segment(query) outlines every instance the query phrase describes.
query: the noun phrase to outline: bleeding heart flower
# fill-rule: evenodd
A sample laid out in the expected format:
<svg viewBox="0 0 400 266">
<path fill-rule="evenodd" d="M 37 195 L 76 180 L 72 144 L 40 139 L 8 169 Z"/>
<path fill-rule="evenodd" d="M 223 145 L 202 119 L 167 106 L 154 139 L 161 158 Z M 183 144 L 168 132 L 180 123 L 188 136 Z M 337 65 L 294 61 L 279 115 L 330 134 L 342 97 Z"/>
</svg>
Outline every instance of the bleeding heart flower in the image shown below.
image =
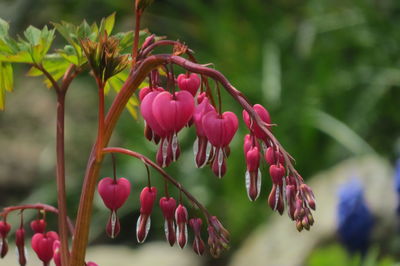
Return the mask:
<svg viewBox="0 0 400 266">
<path fill-rule="evenodd" d="M 282 192 L 280 186 L 273 184 L 273 186 L 269 195 L 268 199 L 268 203 L 270 207 L 273 211 L 277 211 L 276 210 L 282 215 L 284 210 L 284 204 Z"/>
<path fill-rule="evenodd" d="M 246 177 L 246 187 L 248 196 L 251 201 L 255 201 L 258 197 L 260 193 L 261 185 L 261 172 L 259 168 L 260 155 L 258 147 L 255 146 L 250 148 L 246 154 L 246 162 L 247 166 Z"/>
<path fill-rule="evenodd" d="M 225 112 L 221 115 L 216 112 L 209 112 L 204 115 L 202 122 L 203 127 L 205 134 L 212 145 L 219 148 L 228 146 L 235 134 L 238 128 L 238 120 L 235 114 L 231 112 Z"/>
<path fill-rule="evenodd" d="M 53 243 L 53 260 L 56 266 L 61 266 L 61 253 L 60 255 L 61 244 L 59 240 L 55 240 Z"/>
<path fill-rule="evenodd" d="M 18 261 L 21 266 L 25 266 L 27 262 L 27 252 L 25 246 L 25 231 L 21 223 L 21 227 L 16 230 L 15 237 L 15 242 L 17 247 Z"/>
<path fill-rule="evenodd" d="M 109 177 L 106 177 L 101 180 L 98 185 L 98 191 L 106 207 L 113 211 L 115 211 L 120 208 L 126 201 L 129 196 L 131 188 L 130 181 L 125 178 L 119 178 L 115 180 Z"/>
<path fill-rule="evenodd" d="M 284 158 L 281 152 L 275 151 L 276 150 L 272 147 L 268 147 L 265 152 L 265 159 L 267 163 L 271 165 L 279 163 L 284 164 L 285 162 Z"/>
<path fill-rule="evenodd" d="M 162 197 L 159 202 L 160 207 L 162 211 L 165 221 L 164 226 L 166 238 L 170 245 L 172 246 L 175 244 L 176 240 L 176 235 L 175 228 L 174 217 L 176 206 L 176 201 L 172 197 L 166 198 L 168 197 Z"/>
<path fill-rule="evenodd" d="M 192 229 L 194 233 L 194 237 L 193 248 L 194 252 L 199 255 L 203 255 L 205 250 L 205 246 L 204 242 L 201 237 L 201 232 L 202 220 L 199 218 L 193 218 L 189 220 L 189 224 Z"/>
<path fill-rule="evenodd" d="M 256 137 L 265 141 L 266 141 L 267 135 L 251 118 L 247 111 L 243 109 L 243 119 L 248 128 L 254 133 Z M 265 122 L 267 124 L 271 124 L 271 121 L 270 116 L 268 112 L 263 106 L 259 104 L 255 104 L 253 107 L 256 113 L 260 116 L 261 120 Z"/>
<path fill-rule="evenodd" d="M 282 164 L 275 165 L 275 164 L 270 166 L 269 170 L 272 180 L 273 183 L 277 185 L 282 186 L 283 180 L 283 178 L 285 174 L 285 169 Z"/>
<path fill-rule="evenodd" d="M 32 237 L 31 244 L 32 248 L 35 252 L 40 260 L 46 265 L 50 262 L 53 257 L 54 252 L 53 245 L 56 240 L 59 240 L 58 234 L 56 232 L 50 231 L 51 232 L 43 233 L 37 233 Z"/>
<path fill-rule="evenodd" d="M 34 233 L 44 233 L 46 228 L 47 223 L 46 222 L 44 219 L 36 219 L 38 220 L 33 220 L 30 224 L 31 228 Z"/>
<path fill-rule="evenodd" d="M 142 244 L 145 240 L 148 234 L 150 228 L 151 222 L 150 216 L 156 199 L 157 193 L 157 189 L 154 187 L 145 187 L 142 191 L 140 195 L 140 215 L 137 222 L 136 232 L 137 234 L 137 241 Z"/>
<path fill-rule="evenodd" d="M 152 110 L 155 119 L 164 131 L 169 135 L 179 132 L 189 121 L 192 117 L 194 110 L 194 98 L 189 92 L 185 91 L 180 91 L 173 94 L 166 91 L 158 94 L 155 98 L 152 105 Z"/>
<path fill-rule="evenodd" d="M 165 90 L 161 87 L 152 88 L 150 87 L 145 87 L 143 88 L 139 91 L 139 100 L 142 102 L 144 98 L 148 94 L 153 91 L 157 91 L 161 92 Z"/>
<path fill-rule="evenodd" d="M 183 74 L 178 75 L 177 80 L 178 85 L 181 90 L 184 90 L 190 92 L 194 97 L 197 92 L 200 86 L 201 81 L 199 76 L 197 74 L 193 73 Z"/>
<path fill-rule="evenodd" d="M 186 207 L 185 207 L 181 204 L 179 204 L 175 212 L 175 220 L 178 228 L 176 233 L 177 235 L 177 241 L 179 245 L 182 249 L 186 246 L 188 239 L 187 225 L 188 221 L 188 213 Z"/>
</svg>

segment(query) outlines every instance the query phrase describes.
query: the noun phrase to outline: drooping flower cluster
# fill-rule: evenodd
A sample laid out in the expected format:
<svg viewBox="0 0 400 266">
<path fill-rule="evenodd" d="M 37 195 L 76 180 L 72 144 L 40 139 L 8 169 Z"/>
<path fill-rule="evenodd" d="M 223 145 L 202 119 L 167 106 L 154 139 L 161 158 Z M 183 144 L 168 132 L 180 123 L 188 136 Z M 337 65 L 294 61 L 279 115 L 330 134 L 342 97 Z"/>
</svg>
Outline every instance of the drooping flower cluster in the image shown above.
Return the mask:
<svg viewBox="0 0 400 266">
<path fill-rule="evenodd" d="M 338 193 L 337 216 L 337 231 L 341 241 L 350 253 L 357 252 L 366 253 L 369 244 L 369 240 L 372 229 L 374 223 L 372 214 L 367 205 L 365 200 L 362 186 L 359 180 L 353 179 L 341 186 Z"/>
<path fill-rule="evenodd" d="M 301 176 L 291 167 L 290 158 L 285 158 L 284 151 L 280 150 L 273 137 L 270 133 L 271 127 L 271 119 L 268 111 L 262 105 L 256 104 L 252 107 L 263 123 L 263 128 L 253 120 L 247 111 L 243 110 L 243 119 L 251 134 L 246 135 L 244 141 L 244 151 L 247 168 L 245 176 L 247 192 L 249 199 L 253 201 L 257 199 L 260 193 L 261 185 L 260 159 L 263 157 L 269 166 L 269 172 L 272 183 L 272 188 L 268 198 L 268 203 L 272 210 L 277 211 L 282 215 L 286 206 L 290 218 L 296 222 L 296 228 L 300 231 L 304 228 L 308 231 L 313 224 L 314 220 L 310 210 L 315 210 L 316 205 L 314 195 L 310 187 L 305 184 Z"/>
<path fill-rule="evenodd" d="M 42 216 L 30 222 L 30 227 L 33 233 L 31 240 L 31 246 L 36 255 L 43 263 L 43 265 L 49 265 L 53 259 L 55 266 L 61 266 L 60 243 L 58 233 L 53 231 L 46 231 L 47 223 L 45 219 L 45 209 L 39 209 L 39 216 Z M 21 221 L 19 226 L 15 232 L 15 241 L 18 264 L 22 266 L 27 265 L 27 261 L 26 236 L 24 225 L 23 213 L 21 211 Z M 1 214 L 3 214 L 3 220 L 0 221 L 1 251 L 1 258 L 5 257 L 8 252 L 8 247 L 7 236 L 11 229 L 11 225 L 6 220 L 8 213 L 15 210 L 24 210 L 25 207 L 18 208 L 12 207 Z M 37 209 L 37 206 L 34 206 L 33 209 Z M 27 209 L 30 209 L 28 205 Z"/>
<path fill-rule="evenodd" d="M 201 82 L 200 77 L 195 73 L 180 74 L 176 80 L 172 75 L 172 82 L 174 88 L 176 82 L 180 90 L 170 92 L 163 89 L 158 82 L 158 72 L 153 70 L 151 86 L 141 89 L 139 96 L 141 103 L 140 110 L 146 123 L 145 130 L 145 135 L 148 139 L 157 142 L 161 139 L 156 158 L 157 163 L 162 167 L 166 167 L 172 162 L 177 160 L 180 154 L 180 149 L 176 134 L 186 126 L 190 126 L 193 123 L 196 128 L 197 139 L 194 144 L 195 161 L 197 167 L 202 167 L 206 164 L 210 164 L 215 175 L 222 178 L 226 172 L 226 160 L 229 148 L 229 144 L 232 140 L 238 128 L 238 120 L 235 114 L 231 112 L 217 112 L 216 108 L 211 104 L 208 95 L 204 92 L 198 94 Z"/>
</svg>

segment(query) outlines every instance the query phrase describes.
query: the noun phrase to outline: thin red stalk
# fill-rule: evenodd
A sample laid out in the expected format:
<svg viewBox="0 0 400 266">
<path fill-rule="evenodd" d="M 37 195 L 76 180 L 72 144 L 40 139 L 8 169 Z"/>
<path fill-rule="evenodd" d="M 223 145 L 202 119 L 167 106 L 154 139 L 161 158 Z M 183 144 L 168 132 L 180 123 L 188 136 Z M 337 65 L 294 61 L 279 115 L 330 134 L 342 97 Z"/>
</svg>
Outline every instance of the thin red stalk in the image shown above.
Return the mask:
<svg viewBox="0 0 400 266">
<path fill-rule="evenodd" d="M 64 140 L 64 127 L 65 105 L 65 91 L 57 91 L 57 115 L 56 138 L 57 166 L 56 165 L 57 190 L 57 196 L 59 212 L 58 219 L 59 230 L 61 246 L 60 252 L 61 256 L 61 261 L 63 265 L 68 265 L 69 256 L 68 243 L 68 232 L 67 219 L 66 196 L 65 171 L 65 163 Z"/>
<path fill-rule="evenodd" d="M 105 82 L 101 81 L 100 79 L 96 78 L 96 80 L 98 87 L 98 132 L 97 139 L 98 143 L 97 147 L 101 147 L 102 147 L 104 131 L 104 123 L 105 107 L 104 94 L 104 90 Z M 101 149 L 99 148 L 96 152 L 96 160 L 100 160 L 101 154 Z"/>
<path fill-rule="evenodd" d="M 177 181 L 172 177 L 162 168 L 155 163 L 147 157 L 139 153 L 124 148 L 114 147 L 103 148 L 103 153 L 120 153 L 131 156 L 138 159 L 142 160 L 145 164 L 152 167 L 156 170 L 161 174 L 163 178 L 172 184 L 176 187 L 191 201 L 200 209 L 203 211 L 206 217 L 210 217 L 210 215 L 206 208 L 189 192 Z"/>
<path fill-rule="evenodd" d="M 140 29 L 140 22 L 142 11 L 136 8 L 135 13 L 135 31 L 132 54 L 132 68 L 134 68 L 136 64 L 138 53 L 138 48 Z"/>
</svg>

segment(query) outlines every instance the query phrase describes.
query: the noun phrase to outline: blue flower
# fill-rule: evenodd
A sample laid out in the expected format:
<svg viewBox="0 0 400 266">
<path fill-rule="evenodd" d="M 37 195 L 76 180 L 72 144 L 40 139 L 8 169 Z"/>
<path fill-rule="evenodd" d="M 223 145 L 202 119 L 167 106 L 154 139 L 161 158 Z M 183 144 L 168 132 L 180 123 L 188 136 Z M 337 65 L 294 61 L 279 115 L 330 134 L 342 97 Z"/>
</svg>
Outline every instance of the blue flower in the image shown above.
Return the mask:
<svg viewBox="0 0 400 266">
<path fill-rule="evenodd" d="M 360 181 L 356 179 L 352 179 L 352 180 L 341 186 L 338 193 L 339 201 L 337 207 L 338 229 L 337 229 L 341 242 L 350 253 L 357 252 L 365 253 L 368 247 L 370 234 L 373 226 L 373 217 L 365 202 L 363 190 Z"/>
</svg>

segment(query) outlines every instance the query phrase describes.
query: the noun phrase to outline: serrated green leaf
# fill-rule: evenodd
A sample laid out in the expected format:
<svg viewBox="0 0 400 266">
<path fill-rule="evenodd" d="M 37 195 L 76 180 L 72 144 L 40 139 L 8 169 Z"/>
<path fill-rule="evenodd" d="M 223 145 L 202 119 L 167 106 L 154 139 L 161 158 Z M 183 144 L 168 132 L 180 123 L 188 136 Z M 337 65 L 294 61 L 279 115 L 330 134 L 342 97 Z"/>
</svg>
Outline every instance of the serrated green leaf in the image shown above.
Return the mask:
<svg viewBox="0 0 400 266">
<path fill-rule="evenodd" d="M 106 32 L 109 36 L 110 35 L 113 29 L 115 22 L 115 14 L 116 14 L 115 12 L 106 18 L 103 18 L 101 21 L 98 31 L 98 39 L 102 33 Z"/>
<path fill-rule="evenodd" d="M 27 41 L 32 45 L 38 45 L 40 41 L 41 37 L 41 31 L 35 27 L 34 26 L 30 26 L 24 31 L 24 35 Z"/>
<path fill-rule="evenodd" d="M 110 35 L 114 27 L 115 23 L 115 17 L 116 13 L 115 12 L 113 13 L 104 20 L 104 28 L 108 35 Z"/>
<path fill-rule="evenodd" d="M 57 53 L 61 56 L 65 58 L 66 60 L 75 65 L 80 65 L 78 55 L 77 57 L 76 50 L 70 45 L 66 45 L 63 50 L 57 50 Z"/>
</svg>

